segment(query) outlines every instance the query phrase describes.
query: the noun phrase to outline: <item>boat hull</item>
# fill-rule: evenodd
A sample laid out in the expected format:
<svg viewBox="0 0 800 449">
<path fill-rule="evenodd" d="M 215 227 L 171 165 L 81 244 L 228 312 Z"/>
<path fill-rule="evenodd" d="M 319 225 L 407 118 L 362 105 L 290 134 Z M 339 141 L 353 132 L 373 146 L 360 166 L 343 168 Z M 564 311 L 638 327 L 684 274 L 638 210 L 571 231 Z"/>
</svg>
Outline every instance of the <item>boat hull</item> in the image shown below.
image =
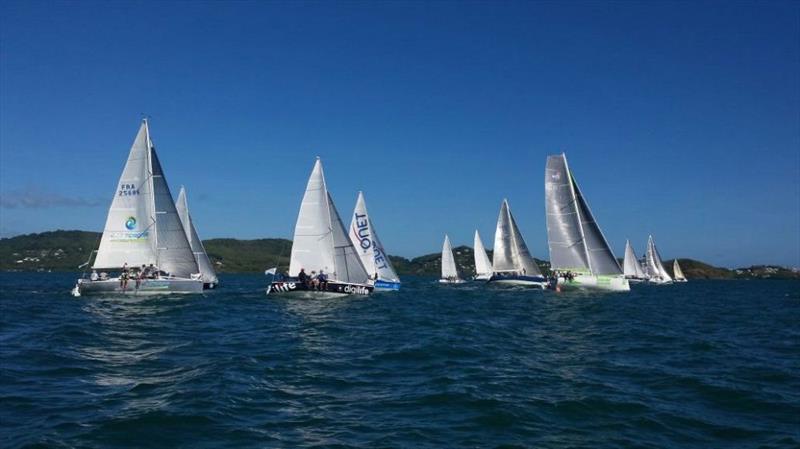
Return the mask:
<svg viewBox="0 0 800 449">
<path fill-rule="evenodd" d="M 510 276 L 493 276 L 486 282 L 492 284 L 518 286 L 535 287 L 543 289 L 547 289 L 550 284 L 548 280 L 545 277 L 539 276 L 508 275 Z"/>
<path fill-rule="evenodd" d="M 451 280 L 453 279 L 440 279 L 437 281 L 441 284 L 461 284 L 466 282 L 465 280 L 459 279 Z"/>
<path fill-rule="evenodd" d="M 93 281 L 86 279 L 79 279 L 77 284 L 73 292 L 74 296 L 85 295 L 154 295 L 177 294 L 195 294 L 203 292 L 203 282 L 200 280 L 175 278 L 161 279 L 147 279 L 139 280 L 137 285 L 137 280 L 128 280 L 127 286 L 123 288 L 118 277 L 110 279 Z"/>
<path fill-rule="evenodd" d="M 562 288 L 607 291 L 630 291 L 629 281 L 622 276 L 598 276 L 586 274 L 577 274 L 570 279 L 559 277 L 557 281 L 557 285 Z"/>
<path fill-rule="evenodd" d="M 674 282 L 671 280 L 665 280 L 657 278 L 651 278 L 647 280 L 648 283 L 658 285 L 666 285 L 671 284 Z"/>
<path fill-rule="evenodd" d="M 399 291 L 401 286 L 401 282 L 397 282 L 378 280 L 374 283 L 374 291 Z"/>
<path fill-rule="evenodd" d="M 482 275 L 477 275 L 474 277 L 473 278 L 474 281 L 488 281 L 490 280 L 492 276 L 487 274 L 480 274 Z"/>
<path fill-rule="evenodd" d="M 358 295 L 365 296 L 371 294 L 375 289 L 372 285 L 364 284 L 348 283 L 332 281 L 327 282 L 324 288 L 320 289 L 314 287 L 297 281 L 272 281 L 267 289 L 267 295 L 275 295 L 299 297 L 313 299 L 322 299 L 340 297 L 352 295 Z"/>
</svg>

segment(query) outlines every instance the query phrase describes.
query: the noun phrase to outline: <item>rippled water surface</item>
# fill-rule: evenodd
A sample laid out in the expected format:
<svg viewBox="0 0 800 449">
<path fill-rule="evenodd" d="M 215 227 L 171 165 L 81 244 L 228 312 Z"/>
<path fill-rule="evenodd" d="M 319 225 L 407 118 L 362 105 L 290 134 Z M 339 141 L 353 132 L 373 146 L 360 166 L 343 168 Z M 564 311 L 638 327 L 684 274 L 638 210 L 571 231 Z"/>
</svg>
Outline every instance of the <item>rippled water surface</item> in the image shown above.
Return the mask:
<svg viewBox="0 0 800 449">
<path fill-rule="evenodd" d="M 487 288 L 479 285 L 440 286 L 427 279 L 408 279 L 401 292 L 323 301 L 265 298 L 263 277 L 224 275 L 222 288 L 204 296 L 148 298 L 73 298 L 67 295 L 75 276 L 64 274 L 1 274 L 0 282 L 0 447 L 415 447 L 584 447 L 599 448 L 800 447 L 800 283 L 776 281 L 699 281 L 673 286 L 636 286 L 631 294 L 584 295 Z"/>
</svg>

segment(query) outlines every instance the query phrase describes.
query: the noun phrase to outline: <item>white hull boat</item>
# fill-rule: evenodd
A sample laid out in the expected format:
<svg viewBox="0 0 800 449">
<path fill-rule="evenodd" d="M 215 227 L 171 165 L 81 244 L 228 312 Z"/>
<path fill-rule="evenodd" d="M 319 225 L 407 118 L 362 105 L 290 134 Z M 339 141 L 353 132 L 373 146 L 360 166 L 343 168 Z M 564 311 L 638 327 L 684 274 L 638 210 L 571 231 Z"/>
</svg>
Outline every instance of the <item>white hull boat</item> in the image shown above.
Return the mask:
<svg viewBox="0 0 800 449">
<path fill-rule="evenodd" d="M 144 119 L 133 144 L 115 192 L 107 217 L 99 248 L 92 266 L 93 274 L 78 280 L 71 293 L 76 296 L 91 294 L 154 294 L 177 293 L 186 294 L 202 292 L 203 286 L 198 266 L 186 235 L 149 133 L 149 123 Z M 120 276 L 107 277 L 96 272 L 127 272 L 130 278 L 126 286 L 120 282 Z M 136 289 L 136 279 L 143 271 L 165 273 L 156 279 L 148 278 L 140 279 Z"/>
<path fill-rule="evenodd" d="M 363 193 L 359 191 L 350 227 L 349 237 L 367 273 L 373 281 L 375 291 L 399 291 L 401 283 L 379 238 L 374 225 L 367 209 Z"/>
<path fill-rule="evenodd" d="M 451 244 L 449 238 L 449 236 L 445 235 L 445 239 L 443 245 L 441 263 L 441 277 L 438 282 L 444 284 L 460 284 L 466 282 L 459 276 L 455 261 Z"/>
<path fill-rule="evenodd" d="M 494 244 L 492 275 L 488 283 L 503 285 L 524 286 L 546 289 L 549 285 L 548 279 L 544 277 L 534 260 L 523 238 L 509 207 L 508 201 L 504 199 L 502 203 L 497 223 Z"/>
<path fill-rule="evenodd" d="M 547 220 L 548 243 L 552 269 L 558 279 L 558 285 L 562 287 L 610 291 L 630 291 L 630 286 L 589 208 L 588 204 L 568 166 L 566 156 L 562 154 L 548 156 L 545 174 L 545 197 Z"/>
<path fill-rule="evenodd" d="M 645 256 L 646 263 L 645 266 L 648 282 L 653 284 L 660 285 L 673 284 L 673 279 L 664 268 L 662 260 L 651 235 L 648 239 L 647 248 Z"/>
</svg>

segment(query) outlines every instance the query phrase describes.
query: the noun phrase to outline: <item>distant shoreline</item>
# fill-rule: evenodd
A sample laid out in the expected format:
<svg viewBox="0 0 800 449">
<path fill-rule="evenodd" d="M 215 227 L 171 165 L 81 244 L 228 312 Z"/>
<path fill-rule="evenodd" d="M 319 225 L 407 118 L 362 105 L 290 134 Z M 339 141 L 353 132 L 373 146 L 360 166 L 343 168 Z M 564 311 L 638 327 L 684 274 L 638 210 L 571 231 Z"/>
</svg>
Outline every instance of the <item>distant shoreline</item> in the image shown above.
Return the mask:
<svg viewBox="0 0 800 449">
<path fill-rule="evenodd" d="M 90 254 L 99 244 L 101 232 L 56 230 L 47 232 L 29 234 L 0 239 L 0 272 L 81 272 L 78 266 L 86 262 Z M 237 274 L 262 273 L 265 269 L 277 266 L 284 271 L 288 267 L 291 248 L 291 240 L 271 238 L 244 240 L 229 238 L 203 240 L 206 251 L 218 272 Z M 732 269 L 717 267 L 694 259 L 678 258 L 679 263 L 688 279 L 711 279 L 724 280 L 747 279 L 800 279 L 800 270 L 770 265 L 761 265 Z M 399 275 L 439 276 L 441 266 L 441 253 L 432 253 L 410 259 L 397 256 L 389 256 Z M 472 247 L 460 246 L 453 249 L 457 265 L 466 277 L 474 275 L 474 259 Z M 548 260 L 535 260 L 544 273 L 548 273 L 550 268 Z M 664 264 L 670 272 L 673 260 L 666 260 Z"/>
</svg>

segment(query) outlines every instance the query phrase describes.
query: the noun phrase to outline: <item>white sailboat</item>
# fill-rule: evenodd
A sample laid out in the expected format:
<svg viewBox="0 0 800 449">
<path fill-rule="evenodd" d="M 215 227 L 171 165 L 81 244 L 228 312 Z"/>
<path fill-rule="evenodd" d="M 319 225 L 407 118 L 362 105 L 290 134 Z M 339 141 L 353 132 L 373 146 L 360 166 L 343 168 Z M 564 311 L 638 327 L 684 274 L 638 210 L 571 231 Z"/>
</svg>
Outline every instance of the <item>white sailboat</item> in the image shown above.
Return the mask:
<svg viewBox="0 0 800 449">
<path fill-rule="evenodd" d="M 492 275 L 492 264 L 488 256 L 478 231 L 476 229 L 474 237 L 474 250 L 475 268 L 476 274 L 473 280 L 481 280 L 488 281 Z"/>
<path fill-rule="evenodd" d="M 492 271 L 492 275 L 488 282 L 501 284 L 531 286 L 535 286 L 543 289 L 548 287 L 548 281 L 542 274 L 534 260 L 519 230 L 506 199 L 504 199 L 501 205 L 495 236 Z"/>
<path fill-rule="evenodd" d="M 623 273 L 625 277 L 630 283 L 639 282 L 643 282 L 647 280 L 647 277 L 639 262 L 631 245 L 629 240 L 626 240 L 625 255 L 623 265 Z"/>
<path fill-rule="evenodd" d="M 545 195 L 548 239 L 551 267 L 557 274 L 559 286 L 615 291 L 630 291 L 630 286 L 590 210 L 586 201 L 568 167 L 566 156 L 562 154 L 548 156 L 545 174 Z"/>
<path fill-rule="evenodd" d="M 388 291 L 395 291 L 400 289 L 401 283 L 378 236 L 374 225 L 368 213 L 363 193 L 359 191 L 350 227 L 349 237 L 368 274 L 372 278 L 375 290 Z"/>
<path fill-rule="evenodd" d="M 348 235 L 327 189 L 321 160 L 317 158 L 306 187 L 295 228 L 289 270 L 289 278 L 274 277 L 267 289 L 267 294 L 289 294 L 314 298 L 327 298 L 355 294 L 368 296 L 374 289 L 362 262 Z M 267 272 L 274 273 L 274 269 Z"/>
<path fill-rule="evenodd" d="M 176 209 L 180 218 L 187 238 L 199 269 L 200 274 L 204 284 L 204 289 L 214 289 L 218 284 L 218 278 L 214 269 L 195 228 L 194 223 L 189 212 L 188 201 L 185 188 L 181 186 L 176 204 Z"/>
<path fill-rule="evenodd" d="M 652 235 L 650 235 L 648 239 L 646 254 L 646 273 L 648 277 L 648 282 L 656 284 L 669 284 L 673 282 L 671 277 L 664 268 L 662 260 L 655 245 Z"/>
<path fill-rule="evenodd" d="M 110 207 L 99 247 L 92 268 L 91 276 L 80 279 L 72 292 L 76 297 L 85 294 L 140 294 L 201 293 L 203 288 L 198 266 L 187 238 L 149 133 L 149 123 L 144 119 L 131 148 Z M 116 272 L 120 274 L 109 276 L 106 272 Z"/>
<path fill-rule="evenodd" d="M 673 263 L 674 282 L 688 282 L 688 281 L 682 271 L 677 259 L 675 259 Z"/>
<path fill-rule="evenodd" d="M 449 284 L 458 284 L 466 282 L 459 277 L 449 237 L 445 234 L 445 239 L 443 244 L 441 266 L 441 270 L 442 274 L 439 282 Z"/>
</svg>

